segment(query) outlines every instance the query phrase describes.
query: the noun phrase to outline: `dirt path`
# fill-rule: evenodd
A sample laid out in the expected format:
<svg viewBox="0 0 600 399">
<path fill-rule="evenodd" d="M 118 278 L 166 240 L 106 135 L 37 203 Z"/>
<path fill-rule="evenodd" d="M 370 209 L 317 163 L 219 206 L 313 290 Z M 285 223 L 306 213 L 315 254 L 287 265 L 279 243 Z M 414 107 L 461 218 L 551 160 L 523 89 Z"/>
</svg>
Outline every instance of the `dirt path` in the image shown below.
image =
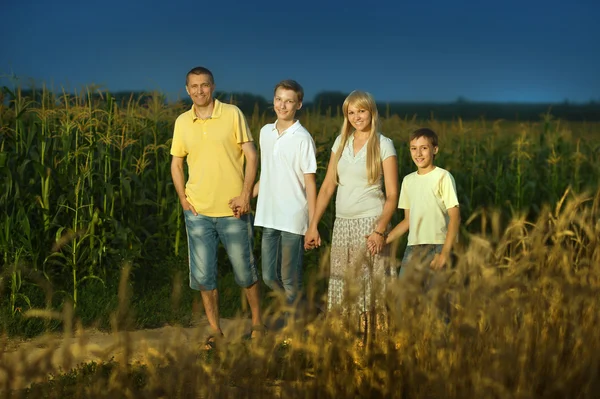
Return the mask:
<svg viewBox="0 0 600 399">
<path fill-rule="evenodd" d="M 200 348 L 207 333 L 208 324 L 204 320 L 196 327 L 186 328 L 167 326 L 161 328 L 113 333 L 107 333 L 94 330 L 83 330 L 70 337 L 65 337 L 61 334 L 55 334 L 38 337 L 31 340 L 23 341 L 4 339 L 0 348 L 0 389 L 20 389 L 28 386 L 32 383 L 42 381 L 50 374 L 59 374 L 91 361 L 106 362 L 113 359 L 118 362 L 145 363 L 167 358 L 169 352 L 188 347 L 193 350 Z M 250 321 L 245 319 L 222 319 L 221 326 L 228 339 L 241 338 L 250 328 Z"/>
</svg>

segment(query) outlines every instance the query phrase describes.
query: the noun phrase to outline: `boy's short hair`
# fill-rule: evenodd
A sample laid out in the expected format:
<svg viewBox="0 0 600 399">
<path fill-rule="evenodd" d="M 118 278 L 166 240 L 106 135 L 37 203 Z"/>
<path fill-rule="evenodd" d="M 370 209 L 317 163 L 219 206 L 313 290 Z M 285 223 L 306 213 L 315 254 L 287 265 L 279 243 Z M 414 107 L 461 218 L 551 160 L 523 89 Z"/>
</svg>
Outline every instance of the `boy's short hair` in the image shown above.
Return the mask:
<svg viewBox="0 0 600 399">
<path fill-rule="evenodd" d="M 212 84 L 214 84 L 214 78 L 212 72 L 208 69 L 204 67 L 200 66 L 198 66 L 193 68 L 187 73 L 186 78 L 186 85 L 188 84 L 188 80 L 189 76 L 193 74 L 196 75 L 208 75 Z"/>
<path fill-rule="evenodd" d="M 411 133 L 409 142 L 419 138 L 423 137 L 428 138 L 433 147 L 437 147 L 438 145 L 438 137 L 436 133 L 432 130 L 428 128 L 420 128 Z"/>
<path fill-rule="evenodd" d="M 276 93 L 277 89 L 281 87 L 285 89 L 294 91 L 297 95 L 299 102 L 303 101 L 304 92 L 302 87 L 299 83 L 294 80 L 293 80 L 287 79 L 289 80 L 283 80 L 276 85 L 274 89 L 274 94 Z"/>
</svg>

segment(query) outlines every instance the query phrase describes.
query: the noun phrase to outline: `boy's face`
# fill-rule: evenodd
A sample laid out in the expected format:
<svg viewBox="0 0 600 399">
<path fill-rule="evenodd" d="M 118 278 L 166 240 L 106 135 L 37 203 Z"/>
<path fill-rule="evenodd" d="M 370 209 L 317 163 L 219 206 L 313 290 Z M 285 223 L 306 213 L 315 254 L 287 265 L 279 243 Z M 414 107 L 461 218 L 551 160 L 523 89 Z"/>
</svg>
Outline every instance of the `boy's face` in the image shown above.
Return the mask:
<svg viewBox="0 0 600 399">
<path fill-rule="evenodd" d="M 434 147 L 431 143 L 429 139 L 425 137 L 418 137 L 420 138 L 413 139 L 410 143 L 410 150 L 412 158 L 417 167 L 419 172 L 426 172 L 431 171 L 434 167 L 433 160 L 434 162 L 434 156 L 438 151 L 438 147 Z"/>
<path fill-rule="evenodd" d="M 298 96 L 296 92 L 292 90 L 279 87 L 276 91 L 274 97 L 273 103 L 275 112 L 277 116 L 278 120 L 285 121 L 290 121 L 294 120 L 295 115 L 296 111 L 302 107 L 302 103 L 298 100 Z"/>
</svg>

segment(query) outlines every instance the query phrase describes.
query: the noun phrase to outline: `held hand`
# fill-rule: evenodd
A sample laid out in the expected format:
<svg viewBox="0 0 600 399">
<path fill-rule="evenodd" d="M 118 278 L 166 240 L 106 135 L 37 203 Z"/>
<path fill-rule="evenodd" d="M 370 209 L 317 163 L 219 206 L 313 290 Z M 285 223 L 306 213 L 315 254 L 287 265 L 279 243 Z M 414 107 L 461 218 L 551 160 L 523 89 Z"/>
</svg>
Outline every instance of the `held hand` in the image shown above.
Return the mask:
<svg viewBox="0 0 600 399">
<path fill-rule="evenodd" d="M 304 244 L 304 249 L 307 250 L 317 248 L 321 245 L 321 239 L 317 229 L 313 229 L 315 230 L 308 230 L 305 235 Z"/>
<path fill-rule="evenodd" d="M 247 213 L 250 212 L 250 201 L 249 197 L 242 195 L 230 199 L 228 205 L 233 211 L 235 217 L 238 218 Z"/>
<path fill-rule="evenodd" d="M 320 236 L 317 236 L 317 238 L 312 240 L 309 242 L 307 242 L 305 241 L 304 249 L 307 250 L 315 249 L 320 247 L 321 245 L 321 240 Z"/>
<path fill-rule="evenodd" d="M 430 268 L 434 270 L 439 270 L 443 268 L 446 264 L 447 258 L 445 254 L 441 253 L 440 254 L 436 254 L 430 264 Z"/>
<path fill-rule="evenodd" d="M 198 214 L 192 204 L 186 199 L 181 201 L 181 204 L 184 211 L 191 211 L 194 216 L 198 216 Z"/>
<path fill-rule="evenodd" d="M 239 211 L 239 207 L 236 206 L 234 202 L 235 198 L 233 198 L 229 200 L 228 205 L 233 212 L 235 218 L 240 218 L 241 215 Z"/>
<path fill-rule="evenodd" d="M 366 236 L 367 242 L 367 248 L 368 250 L 373 256 L 380 253 L 385 245 L 385 239 L 383 236 L 374 232 Z"/>
</svg>

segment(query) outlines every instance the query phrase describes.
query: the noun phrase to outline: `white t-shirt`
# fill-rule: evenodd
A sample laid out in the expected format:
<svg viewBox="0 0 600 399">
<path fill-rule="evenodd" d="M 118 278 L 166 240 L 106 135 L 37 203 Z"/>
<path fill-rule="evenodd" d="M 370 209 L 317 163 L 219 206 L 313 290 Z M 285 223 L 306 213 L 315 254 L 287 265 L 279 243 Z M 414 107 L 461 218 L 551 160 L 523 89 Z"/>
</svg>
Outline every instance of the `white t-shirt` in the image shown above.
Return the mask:
<svg viewBox="0 0 600 399">
<path fill-rule="evenodd" d="M 265 125 L 260 132 L 260 151 L 261 161 L 260 184 L 255 219 L 255 225 L 279 230 L 295 234 L 304 235 L 308 227 L 308 205 L 304 178 L 305 174 L 316 173 L 317 168 L 316 157 L 316 148 L 312 135 L 297 121 L 291 126 L 279 135 L 275 123 Z"/>
<path fill-rule="evenodd" d="M 444 244 L 446 238 L 448 222 L 449 222 L 448 209 L 459 205 L 454 178 L 447 170 L 436 166 L 431 172 L 423 175 L 414 172 L 404 177 L 400 192 L 398 208 L 410 210 L 408 245 L 437 244 Z"/>
<path fill-rule="evenodd" d="M 383 190 L 383 174 L 375 184 L 369 184 L 367 169 L 367 142 L 355 156 L 353 149 L 354 135 L 351 135 L 348 139 L 337 167 L 339 181 L 336 198 L 336 217 L 342 218 L 353 219 L 372 217 L 381 215 L 385 201 Z M 381 162 L 391 156 L 396 156 L 396 151 L 392 140 L 378 133 L 380 144 L 380 156 Z M 337 153 L 341 140 L 341 135 L 336 138 L 332 149 L 333 153 Z"/>
</svg>

